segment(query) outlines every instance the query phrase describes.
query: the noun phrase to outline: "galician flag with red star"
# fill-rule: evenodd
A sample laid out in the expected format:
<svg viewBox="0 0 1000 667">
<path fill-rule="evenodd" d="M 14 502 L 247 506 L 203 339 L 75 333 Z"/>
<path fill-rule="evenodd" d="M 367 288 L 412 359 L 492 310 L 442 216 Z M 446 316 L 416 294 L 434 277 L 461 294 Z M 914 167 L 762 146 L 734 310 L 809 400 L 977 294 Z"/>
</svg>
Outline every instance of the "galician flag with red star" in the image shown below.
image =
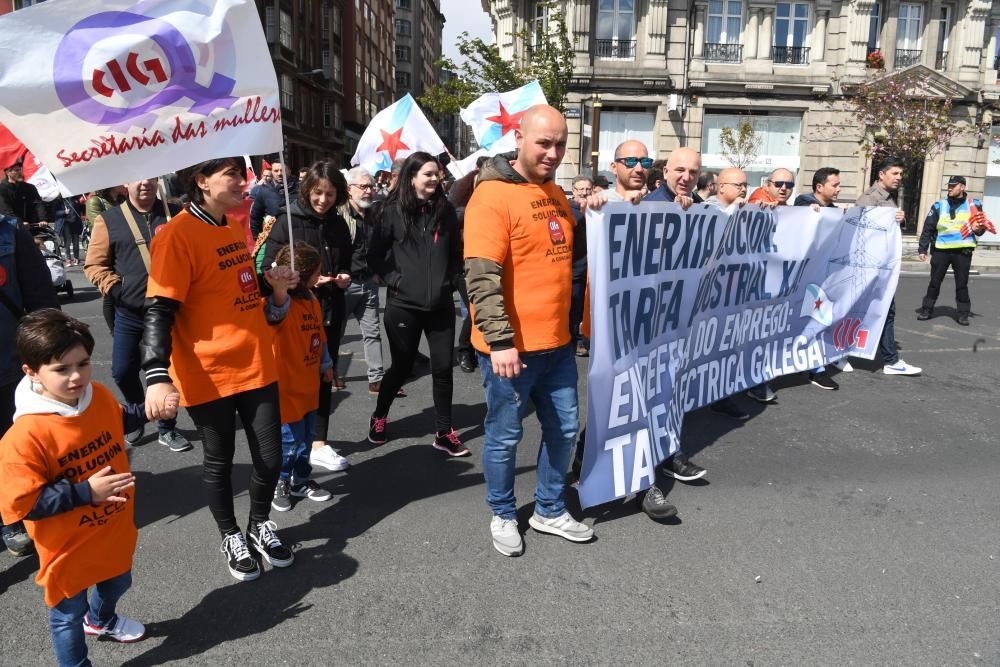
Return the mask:
<svg viewBox="0 0 1000 667">
<path fill-rule="evenodd" d="M 398 101 L 376 114 L 359 141 L 357 149 L 350 164 L 364 166 L 373 174 L 382 171 L 389 171 L 395 159 L 405 157 L 416 151 L 424 151 L 436 156 L 447 151 L 444 144 L 409 92 Z"/>
<path fill-rule="evenodd" d="M 519 127 L 525 111 L 535 105 L 548 103 L 537 79 L 515 90 L 499 93 L 487 93 L 478 98 L 460 113 L 461 119 L 470 126 L 479 146 L 489 152 L 492 146 Z"/>
</svg>

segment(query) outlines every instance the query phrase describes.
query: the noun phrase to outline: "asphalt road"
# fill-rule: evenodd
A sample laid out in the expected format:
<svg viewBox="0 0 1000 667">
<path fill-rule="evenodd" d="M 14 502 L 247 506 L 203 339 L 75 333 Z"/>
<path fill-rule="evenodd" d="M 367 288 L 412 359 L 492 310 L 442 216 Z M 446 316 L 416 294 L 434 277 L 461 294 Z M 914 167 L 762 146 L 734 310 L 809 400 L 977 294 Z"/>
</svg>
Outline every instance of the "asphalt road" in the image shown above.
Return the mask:
<svg viewBox="0 0 1000 667">
<path fill-rule="evenodd" d="M 739 399 L 755 416 L 741 425 L 703 411 L 687 417 L 684 445 L 709 472 L 706 483 L 669 485 L 680 516 L 669 524 L 656 524 L 625 502 L 586 512 L 599 537 L 591 544 L 577 545 L 529 530 L 538 428 L 530 418 L 519 456 L 517 486 L 527 552 L 519 559 L 503 558 L 491 547 L 481 470 L 483 403 L 480 376 L 455 371 L 455 422 L 475 455 L 449 461 L 429 446 L 432 417 L 428 376 L 415 379 L 391 412 L 390 443 L 374 448 L 364 439 L 374 399 L 368 395 L 357 325 L 350 324 L 344 349 L 349 389 L 339 394 L 331 435 L 353 464 L 349 472 L 317 476 L 336 496 L 329 504 L 304 501 L 286 514 L 274 514 L 286 542 L 296 545 L 296 565 L 244 584 L 230 578 L 218 549 L 219 539 L 200 490 L 200 450 L 175 455 L 149 437 L 131 453 L 140 539 L 134 562 L 134 587 L 119 609 L 147 624 L 149 638 L 133 646 L 90 641 L 95 665 L 211 664 L 686 664 L 761 665 L 868 664 L 933 665 L 1000 664 L 1000 549 L 998 523 L 1000 464 L 996 438 L 1000 359 L 1000 279 L 973 278 L 974 317 L 968 329 L 955 325 L 951 279 L 944 286 L 938 317 L 926 323 L 914 319 L 926 278 L 903 277 L 899 288 L 897 331 L 904 359 L 925 369 L 922 378 L 886 377 L 862 361 L 853 374 L 839 374 L 840 392 L 824 392 L 795 377 L 778 380 L 779 404 L 764 409 L 745 398 Z M 51 664 L 46 608 L 32 576 L 38 561 L 0 554 L 0 665 Z M 100 301 L 78 270 L 70 272 L 79 294 L 65 309 L 90 323 L 98 335 L 95 379 L 110 385 L 110 340 L 100 314 Z M 246 517 L 249 457 L 242 441 L 235 476 L 238 516 Z M 186 414 L 180 425 L 195 440 Z"/>
</svg>

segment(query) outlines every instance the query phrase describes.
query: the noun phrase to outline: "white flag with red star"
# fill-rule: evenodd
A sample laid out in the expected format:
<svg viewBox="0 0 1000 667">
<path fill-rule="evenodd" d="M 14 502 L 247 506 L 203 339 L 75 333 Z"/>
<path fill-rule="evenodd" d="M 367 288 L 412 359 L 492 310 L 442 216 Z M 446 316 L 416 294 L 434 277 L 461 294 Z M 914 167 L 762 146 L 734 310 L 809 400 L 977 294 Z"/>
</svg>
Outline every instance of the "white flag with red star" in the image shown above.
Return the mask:
<svg viewBox="0 0 1000 667">
<path fill-rule="evenodd" d="M 491 155 L 497 153 L 491 149 L 495 144 L 519 127 L 524 114 L 530 107 L 540 104 L 548 104 L 538 80 L 514 90 L 501 93 L 487 93 L 478 98 L 460 112 L 461 119 L 469 125 L 479 146 Z"/>
<path fill-rule="evenodd" d="M 447 151 L 436 132 L 410 94 L 407 94 L 398 101 L 376 114 L 359 141 L 357 149 L 350 164 L 363 166 L 372 174 L 382 171 L 389 171 L 395 159 L 405 157 L 416 151 L 424 151 L 436 156 Z"/>
</svg>

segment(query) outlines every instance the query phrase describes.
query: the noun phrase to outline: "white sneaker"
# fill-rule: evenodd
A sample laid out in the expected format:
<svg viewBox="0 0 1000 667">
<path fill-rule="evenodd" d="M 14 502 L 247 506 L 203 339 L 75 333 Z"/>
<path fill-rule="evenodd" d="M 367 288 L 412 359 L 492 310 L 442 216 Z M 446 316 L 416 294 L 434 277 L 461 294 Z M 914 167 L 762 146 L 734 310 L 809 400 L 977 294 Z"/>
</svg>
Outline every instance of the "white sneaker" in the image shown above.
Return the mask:
<svg viewBox="0 0 1000 667">
<path fill-rule="evenodd" d="M 490 528 L 492 536 L 493 546 L 497 551 L 506 556 L 520 556 L 523 552 L 523 542 L 518 529 L 517 521 L 513 519 L 505 519 L 495 514 L 492 518 Z"/>
<path fill-rule="evenodd" d="M 543 517 L 535 513 L 529 520 L 529 525 L 536 531 L 559 536 L 574 542 L 586 542 L 593 538 L 594 532 L 592 528 L 583 523 L 576 521 L 567 511 L 558 516 L 551 518 Z"/>
<path fill-rule="evenodd" d="M 310 465 L 317 466 L 336 472 L 345 470 L 349 467 L 349 463 L 347 459 L 341 455 L 329 445 L 325 445 L 319 448 L 312 448 L 309 457 Z"/>
<path fill-rule="evenodd" d="M 834 366 L 844 373 L 849 373 L 854 371 L 854 369 L 847 357 L 844 357 L 834 363 Z"/>
<path fill-rule="evenodd" d="M 144 626 L 136 620 L 118 614 L 115 618 L 115 622 L 106 627 L 95 626 L 90 623 L 89 619 L 85 616 L 83 624 L 85 635 L 106 637 L 121 643 L 137 642 L 144 638 L 145 632 Z"/>
<path fill-rule="evenodd" d="M 889 365 L 889 364 L 883 366 L 883 373 L 887 375 L 899 375 L 912 376 L 919 375 L 922 371 L 921 367 L 917 367 L 907 364 L 904 360 L 900 360 L 893 364 Z"/>
</svg>

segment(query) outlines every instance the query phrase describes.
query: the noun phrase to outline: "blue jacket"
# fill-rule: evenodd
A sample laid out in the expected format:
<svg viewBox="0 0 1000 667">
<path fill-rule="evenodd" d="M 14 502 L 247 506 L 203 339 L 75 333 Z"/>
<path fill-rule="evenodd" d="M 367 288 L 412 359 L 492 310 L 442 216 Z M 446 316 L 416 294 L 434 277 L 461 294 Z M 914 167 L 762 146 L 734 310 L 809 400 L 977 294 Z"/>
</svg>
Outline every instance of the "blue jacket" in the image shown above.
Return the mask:
<svg viewBox="0 0 1000 667">
<path fill-rule="evenodd" d="M 658 201 L 673 202 L 676 196 L 674 192 L 670 190 L 665 180 L 659 188 L 647 194 L 643 201 L 647 201 L 654 202 Z M 699 194 L 695 192 L 690 196 L 692 196 L 694 203 L 704 203 Z"/>
<path fill-rule="evenodd" d="M 254 198 L 250 213 L 250 228 L 255 239 L 263 230 L 263 218 L 268 215 L 277 217 L 280 211 L 284 209 L 285 205 L 284 191 L 282 185 L 264 183 L 253 189 L 252 193 Z"/>
<path fill-rule="evenodd" d="M 20 314 L 49 307 L 58 308 L 59 303 L 51 282 L 51 277 L 46 263 L 26 227 L 18 224 L 13 216 L 0 215 L 0 290 L 6 298 L 0 300 L 0 386 L 18 382 L 21 377 L 21 365 L 14 346 L 14 338 Z M 11 307 L 20 313 L 15 315 Z"/>
</svg>

